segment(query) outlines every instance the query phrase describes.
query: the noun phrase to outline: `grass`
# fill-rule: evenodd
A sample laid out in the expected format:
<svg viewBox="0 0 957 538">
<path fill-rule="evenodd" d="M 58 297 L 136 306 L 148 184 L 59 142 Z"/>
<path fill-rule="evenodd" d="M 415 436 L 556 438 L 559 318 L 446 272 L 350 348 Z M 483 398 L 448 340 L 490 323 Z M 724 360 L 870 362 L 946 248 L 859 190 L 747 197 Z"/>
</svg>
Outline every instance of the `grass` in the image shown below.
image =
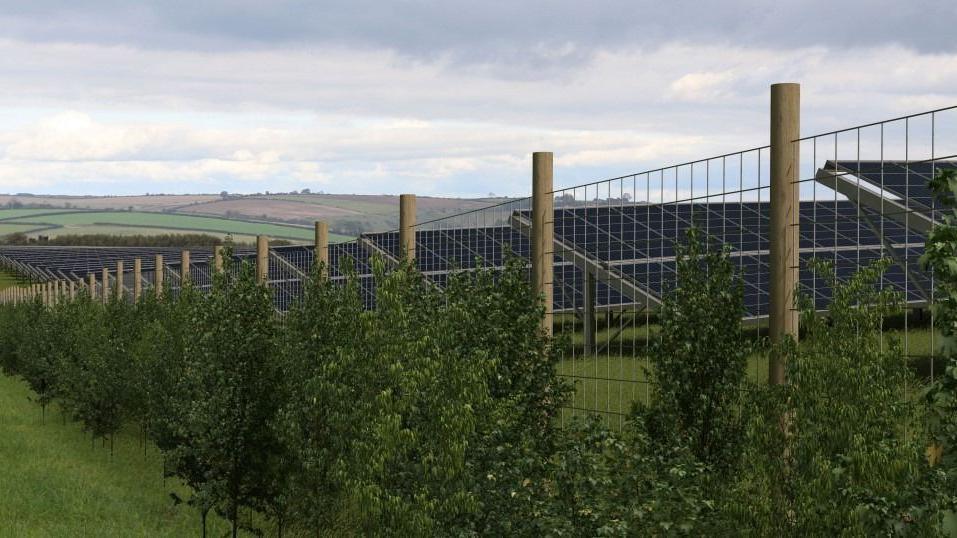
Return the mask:
<svg viewBox="0 0 957 538">
<path fill-rule="evenodd" d="M 4 221 L 10 219 L 14 219 L 39 215 L 45 215 L 69 211 L 69 209 L 50 209 L 46 208 L 30 209 L 20 208 L 22 209 L 0 209 L 0 221 Z"/>
<path fill-rule="evenodd" d="M 17 275 L 4 271 L 0 271 L 0 290 L 2 290 L 19 285 L 20 285 L 26 282 L 23 279 Z"/>
<path fill-rule="evenodd" d="M 20 233 L 29 234 L 42 231 L 42 230 L 50 228 L 50 225 L 39 223 L 13 223 L 5 221 L 0 221 L 0 236 L 16 233 Z"/>
<path fill-rule="evenodd" d="M 650 366 L 647 356 L 650 351 L 650 345 L 661 329 L 652 318 L 640 317 L 634 325 L 627 314 L 622 321 L 613 321 L 611 328 L 605 328 L 603 315 L 599 320 L 600 325 L 594 337 L 599 351 L 586 354 L 583 349 L 584 338 L 580 326 L 573 325 L 571 318 L 558 316 L 555 331 L 556 336 L 567 336 L 563 359 L 557 366 L 558 373 L 574 384 L 575 392 L 562 417 L 563 422 L 573 417 L 596 413 L 600 414 L 612 425 L 620 425 L 635 401 L 647 403 L 651 395 L 647 372 Z M 888 328 L 882 335 L 888 345 L 891 339 L 899 341 L 911 366 L 921 378 L 931 378 L 944 372 L 944 365 L 939 358 L 932 359 L 940 338 L 927 325 L 927 320 L 912 316 L 905 331 L 903 318 L 891 320 Z M 757 352 L 748 358 L 746 374 L 748 381 L 763 384 L 768 379 L 769 360 L 765 352 Z M 757 327 L 746 330 L 747 337 L 756 339 L 763 336 L 763 328 Z"/>
<path fill-rule="evenodd" d="M 274 238 L 301 241 L 310 241 L 315 237 L 312 228 L 220 218 L 164 213 L 118 211 L 73 211 L 13 218 L 3 221 L 8 226 L 30 224 L 36 227 L 49 226 L 58 226 L 56 230 L 49 230 L 46 234 L 50 235 L 65 234 L 100 233 L 88 231 L 93 227 L 125 228 L 131 233 L 147 233 L 158 228 L 164 231 L 229 233 L 239 236 L 252 236 L 264 234 Z M 338 237 L 329 239 L 342 239 Z"/>
<path fill-rule="evenodd" d="M 30 401 L 32 394 L 23 381 L 0 374 L 0 499 L 0 537 L 151 536 L 198 536 L 201 530 L 198 512 L 187 505 L 174 506 L 169 493 L 174 490 L 182 498 L 188 498 L 187 488 L 171 480 L 163 482 L 161 458 L 157 450 L 149 444 L 144 452 L 138 431 L 133 427 L 115 437 L 114 455 L 98 441 L 91 446 L 90 437 L 76 424 L 62 421 L 59 412 L 49 410 L 43 422 L 39 406 Z M 211 536 L 222 536 L 228 529 L 227 522 L 211 515 L 208 528 Z"/>
</svg>

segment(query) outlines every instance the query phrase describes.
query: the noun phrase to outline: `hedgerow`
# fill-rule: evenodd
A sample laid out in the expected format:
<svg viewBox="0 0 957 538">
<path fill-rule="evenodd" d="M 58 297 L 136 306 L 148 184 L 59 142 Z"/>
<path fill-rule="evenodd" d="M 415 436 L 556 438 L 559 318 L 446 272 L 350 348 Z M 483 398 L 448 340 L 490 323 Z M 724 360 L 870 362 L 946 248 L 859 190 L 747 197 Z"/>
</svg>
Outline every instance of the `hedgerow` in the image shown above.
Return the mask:
<svg viewBox="0 0 957 538">
<path fill-rule="evenodd" d="M 376 309 L 365 309 L 358 276 L 333 283 L 319 267 L 307 282 L 303 299 L 286 314 L 275 313 L 269 289 L 257 283 L 251 266 L 217 275 L 211 292 L 201 293 L 189 286 L 158 300 L 152 293 L 133 306 L 116 300 L 105 305 L 83 296 L 49 307 L 37 301 L 0 307 L 0 363 L 6 372 L 26 378 L 43 407 L 54 400 L 95 437 L 110 438 L 124 423 L 138 423 L 164 455 L 166 474 L 187 482 L 204 532 L 206 515 L 213 510 L 233 521 L 233 531 L 336 535 L 466 536 L 867 535 L 936 534 L 953 502 L 954 379 L 955 367 L 933 385 L 923 385 L 891 339 L 882 339 L 880 322 L 895 306 L 897 297 L 874 286 L 885 265 L 869 267 L 845 282 L 829 279 L 834 299 L 824 319 L 805 301 L 802 344 L 784 343 L 790 385 L 770 387 L 748 381 L 744 374 L 748 356 L 762 351 L 741 331 L 742 289 L 727 251 L 705 248 L 701 231 L 692 230 L 678 250 L 677 281 L 660 310 L 661 334 L 650 355 L 652 403 L 632 409 L 624 428 L 612 429 L 595 417 L 559 427 L 556 418 L 573 387 L 555 372 L 565 345 L 540 329 L 543 310 L 529 288 L 524 262 L 513 258 L 497 271 L 461 271 L 438 288 L 408 264 L 387 270 L 381 259 L 373 263 Z"/>
</svg>

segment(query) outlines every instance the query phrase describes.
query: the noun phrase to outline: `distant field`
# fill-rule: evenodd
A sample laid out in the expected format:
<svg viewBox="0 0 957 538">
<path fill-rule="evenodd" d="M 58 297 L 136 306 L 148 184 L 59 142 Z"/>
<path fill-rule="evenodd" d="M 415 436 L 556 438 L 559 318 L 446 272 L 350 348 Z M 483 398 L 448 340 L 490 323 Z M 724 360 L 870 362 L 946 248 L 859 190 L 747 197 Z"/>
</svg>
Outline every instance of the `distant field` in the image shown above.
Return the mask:
<svg viewBox="0 0 957 538">
<path fill-rule="evenodd" d="M 34 205 L 45 205 L 62 208 L 105 210 L 128 210 L 131 206 L 134 210 L 143 211 L 160 211 L 185 205 L 221 199 L 219 195 L 207 194 L 194 195 L 108 196 L 89 197 L 83 196 L 48 196 L 40 195 L 34 196 L 0 195 L 0 207 L 16 202 L 25 206 Z"/>
<path fill-rule="evenodd" d="M 30 234 L 50 227 L 51 225 L 32 223 L 12 223 L 0 221 L 0 236 L 16 233 L 21 233 Z"/>
<path fill-rule="evenodd" d="M 57 226 L 132 225 L 137 223 L 115 221 L 117 214 L 135 215 L 145 213 L 164 215 L 158 220 L 147 220 L 138 224 L 155 229 L 167 229 L 250 236 L 261 233 L 288 240 L 310 240 L 312 231 L 297 229 L 295 225 L 308 225 L 317 220 L 326 221 L 332 230 L 343 235 L 330 235 L 330 241 L 350 239 L 360 232 L 392 230 L 398 226 L 399 197 L 394 195 L 292 194 L 250 195 L 224 198 L 217 194 L 187 195 L 109 196 L 104 197 L 23 195 L 0 195 L 0 207 L 11 207 L 44 205 L 50 208 L 0 210 L 0 225 L 12 223 L 53 224 Z M 482 208 L 500 202 L 503 198 L 483 198 L 473 199 L 430 197 L 417 197 L 417 221 L 422 222 Z M 114 210 L 109 220 L 91 221 L 51 222 L 47 215 L 58 212 Z M 267 231 L 231 224 L 249 220 L 260 221 L 283 227 Z M 198 224 L 179 221 L 172 223 L 163 219 L 172 215 L 182 215 L 190 217 L 207 217 L 215 220 Z M 86 232 L 79 230 L 45 230 L 43 235 Z M 35 230 L 0 228 L 0 235 L 19 231 L 30 233 Z M 229 218 L 229 225 L 214 221 Z"/>
<path fill-rule="evenodd" d="M 325 220 L 333 230 L 354 230 L 358 227 L 366 231 L 383 231 L 393 229 L 398 225 L 399 197 L 390 195 L 316 195 L 288 195 L 251 196 L 227 200 L 219 200 L 179 207 L 176 212 L 212 216 L 228 216 L 264 220 L 306 223 L 318 220 Z M 421 222 L 485 207 L 500 201 L 500 199 L 469 199 L 426 197 L 417 197 L 417 220 Z"/>
<path fill-rule="evenodd" d="M 0 209 L 0 221 L 5 221 L 11 219 L 16 219 L 29 216 L 45 215 L 67 211 L 66 209 Z"/>
<path fill-rule="evenodd" d="M 260 223 L 231 219 L 162 213 L 136 212 L 105 212 L 87 211 L 35 212 L 17 215 L 25 210 L 9 209 L 0 211 L 0 234 L 19 232 L 31 234 L 39 229 L 42 235 L 49 235 L 105 233 L 126 235 L 133 234 L 192 232 L 202 232 L 220 235 L 232 234 L 237 240 L 247 240 L 261 233 L 273 238 L 307 242 L 314 238 L 313 228 L 267 223 Z M 329 239 L 334 242 L 348 239 L 344 236 L 332 235 Z"/>
</svg>

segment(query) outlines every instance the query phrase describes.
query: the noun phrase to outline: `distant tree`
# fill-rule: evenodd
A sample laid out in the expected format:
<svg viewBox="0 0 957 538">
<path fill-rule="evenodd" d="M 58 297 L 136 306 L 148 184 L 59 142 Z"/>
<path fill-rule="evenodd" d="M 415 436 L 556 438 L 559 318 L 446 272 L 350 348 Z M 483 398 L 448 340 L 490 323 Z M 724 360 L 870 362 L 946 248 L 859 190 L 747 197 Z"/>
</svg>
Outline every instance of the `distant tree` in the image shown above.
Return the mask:
<svg viewBox="0 0 957 538">
<path fill-rule="evenodd" d="M 220 195 L 223 200 L 225 200 L 229 198 L 229 194 L 228 191 L 224 190 L 220 192 Z"/>
<path fill-rule="evenodd" d="M 308 188 L 304 188 L 300 190 L 301 195 L 302 194 L 311 194 L 311 190 Z"/>
</svg>

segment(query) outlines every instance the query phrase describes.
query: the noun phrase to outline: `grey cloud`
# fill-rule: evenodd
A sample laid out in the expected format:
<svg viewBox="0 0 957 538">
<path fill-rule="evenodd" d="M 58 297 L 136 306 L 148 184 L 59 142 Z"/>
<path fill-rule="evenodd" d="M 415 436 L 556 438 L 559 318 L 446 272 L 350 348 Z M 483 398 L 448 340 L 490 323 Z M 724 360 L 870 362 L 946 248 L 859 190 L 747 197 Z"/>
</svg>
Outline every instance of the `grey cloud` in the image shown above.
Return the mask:
<svg viewBox="0 0 957 538">
<path fill-rule="evenodd" d="M 0 20 L 7 36 L 22 40 L 83 42 L 124 45 L 142 48 L 229 50 L 284 46 L 335 45 L 393 50 L 409 57 L 426 60 L 442 56 L 467 64 L 486 63 L 519 65 L 560 63 L 573 64 L 598 50 L 625 47 L 654 47 L 664 42 L 721 43 L 772 48 L 787 48 L 815 46 L 850 47 L 897 44 L 927 52 L 957 50 L 952 30 L 957 4 L 951 0 L 928 0 L 909 3 L 887 0 L 771 2 L 755 0 L 655 1 L 470 1 L 407 1 L 387 2 L 368 0 L 313 2 L 299 0 L 210 2 L 175 1 L 143 3 L 108 0 L 82 3 L 56 0 L 0 4 Z"/>
</svg>

